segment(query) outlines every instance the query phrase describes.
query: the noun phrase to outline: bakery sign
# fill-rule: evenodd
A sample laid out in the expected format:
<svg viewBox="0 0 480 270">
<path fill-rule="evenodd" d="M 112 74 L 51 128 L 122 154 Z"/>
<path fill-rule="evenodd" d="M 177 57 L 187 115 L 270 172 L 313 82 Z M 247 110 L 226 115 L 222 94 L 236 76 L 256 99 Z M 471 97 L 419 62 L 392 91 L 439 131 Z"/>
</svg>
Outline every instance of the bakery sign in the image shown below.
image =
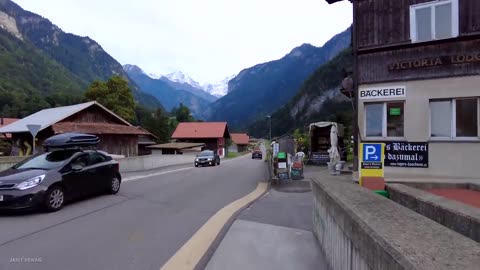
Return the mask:
<svg viewBox="0 0 480 270">
<path fill-rule="evenodd" d="M 364 88 L 359 89 L 359 98 L 362 99 L 372 99 L 393 98 L 405 98 L 406 96 L 406 87 L 404 86 L 388 86 L 386 87 Z"/>
<path fill-rule="evenodd" d="M 429 164 L 428 162 L 429 150 L 429 146 L 427 142 L 403 142 L 399 141 L 397 142 L 386 142 L 385 145 L 385 161 L 384 159 L 385 166 L 394 167 L 424 168 L 428 168 Z"/>
<path fill-rule="evenodd" d="M 423 68 L 440 66 L 461 64 L 474 63 L 476 62 L 480 63 L 480 53 L 473 53 L 471 54 L 463 54 L 444 56 L 440 56 L 424 58 L 420 59 L 408 60 L 404 60 L 396 62 L 390 63 L 387 68 L 391 71 L 397 71 L 413 69 L 418 68 Z"/>
</svg>

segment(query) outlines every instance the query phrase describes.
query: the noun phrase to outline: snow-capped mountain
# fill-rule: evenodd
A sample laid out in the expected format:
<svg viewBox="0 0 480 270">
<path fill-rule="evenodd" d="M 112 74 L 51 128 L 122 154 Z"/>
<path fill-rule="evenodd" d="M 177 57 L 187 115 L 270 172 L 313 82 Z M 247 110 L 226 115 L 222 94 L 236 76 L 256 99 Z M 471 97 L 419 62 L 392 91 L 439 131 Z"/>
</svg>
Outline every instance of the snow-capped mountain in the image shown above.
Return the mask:
<svg viewBox="0 0 480 270">
<path fill-rule="evenodd" d="M 186 83 L 194 87 L 202 89 L 201 84 L 196 81 L 190 77 L 186 75 L 180 71 L 175 71 L 177 72 L 174 72 L 163 76 L 174 82 L 182 83 Z"/>
<path fill-rule="evenodd" d="M 232 75 L 219 82 L 213 84 L 209 84 L 207 83 L 202 85 L 202 88 L 207 92 L 214 96 L 219 97 L 225 96 L 228 92 L 228 82 L 232 79 L 236 77 L 236 75 Z"/>
<path fill-rule="evenodd" d="M 165 75 L 160 75 L 153 73 L 146 74 L 153 79 L 166 79 L 173 82 L 181 84 L 187 84 L 197 89 L 200 89 L 218 98 L 222 97 L 228 93 L 228 82 L 232 79 L 236 77 L 236 75 L 232 75 L 219 82 L 215 83 L 203 83 L 201 84 L 187 75 L 180 71 L 176 71 Z"/>
<path fill-rule="evenodd" d="M 161 77 L 163 76 L 152 73 L 148 73 L 150 74 L 145 74 L 148 76 L 153 79 L 158 79 L 163 78 Z"/>
</svg>

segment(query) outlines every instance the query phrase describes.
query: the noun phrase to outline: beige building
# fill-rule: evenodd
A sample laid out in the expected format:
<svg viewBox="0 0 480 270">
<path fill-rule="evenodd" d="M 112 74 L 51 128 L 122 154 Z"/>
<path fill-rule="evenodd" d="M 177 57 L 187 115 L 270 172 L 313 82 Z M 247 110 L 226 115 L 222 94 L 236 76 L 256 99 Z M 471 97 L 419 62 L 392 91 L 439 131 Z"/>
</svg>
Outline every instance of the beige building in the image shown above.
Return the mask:
<svg viewBox="0 0 480 270">
<path fill-rule="evenodd" d="M 402 0 L 390 1 L 367 0 L 354 5 L 356 29 L 354 35 L 354 46 L 358 55 L 358 123 L 361 142 L 386 142 L 385 157 L 385 178 L 410 175 L 429 176 L 473 177 L 478 178 L 480 174 L 480 130 L 479 126 L 480 66 L 480 1 L 469 0 L 417 1 Z"/>
</svg>

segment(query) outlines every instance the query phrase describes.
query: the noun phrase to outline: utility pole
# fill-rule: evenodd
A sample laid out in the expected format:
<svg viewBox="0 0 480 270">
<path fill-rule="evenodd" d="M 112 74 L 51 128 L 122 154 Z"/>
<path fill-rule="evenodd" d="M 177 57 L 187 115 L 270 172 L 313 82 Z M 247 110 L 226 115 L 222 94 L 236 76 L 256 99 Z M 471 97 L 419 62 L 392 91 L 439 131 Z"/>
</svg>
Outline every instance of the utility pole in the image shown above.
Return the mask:
<svg viewBox="0 0 480 270">
<path fill-rule="evenodd" d="M 271 125 L 271 116 L 269 115 L 265 117 L 269 118 L 269 139 L 271 143 L 272 140 Z"/>
</svg>

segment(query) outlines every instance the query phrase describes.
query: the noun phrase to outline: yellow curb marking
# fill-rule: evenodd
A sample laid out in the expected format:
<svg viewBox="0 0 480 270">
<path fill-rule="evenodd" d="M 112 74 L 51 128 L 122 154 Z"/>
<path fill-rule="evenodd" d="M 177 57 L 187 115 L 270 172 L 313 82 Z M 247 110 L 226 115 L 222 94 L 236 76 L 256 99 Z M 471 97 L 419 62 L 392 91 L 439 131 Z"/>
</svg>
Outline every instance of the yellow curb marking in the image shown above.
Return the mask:
<svg viewBox="0 0 480 270">
<path fill-rule="evenodd" d="M 211 245 L 223 227 L 233 215 L 236 212 L 262 195 L 267 189 L 267 183 L 260 182 L 254 191 L 222 208 L 203 225 L 167 262 L 160 270 L 191 270 L 195 267 Z"/>
</svg>

